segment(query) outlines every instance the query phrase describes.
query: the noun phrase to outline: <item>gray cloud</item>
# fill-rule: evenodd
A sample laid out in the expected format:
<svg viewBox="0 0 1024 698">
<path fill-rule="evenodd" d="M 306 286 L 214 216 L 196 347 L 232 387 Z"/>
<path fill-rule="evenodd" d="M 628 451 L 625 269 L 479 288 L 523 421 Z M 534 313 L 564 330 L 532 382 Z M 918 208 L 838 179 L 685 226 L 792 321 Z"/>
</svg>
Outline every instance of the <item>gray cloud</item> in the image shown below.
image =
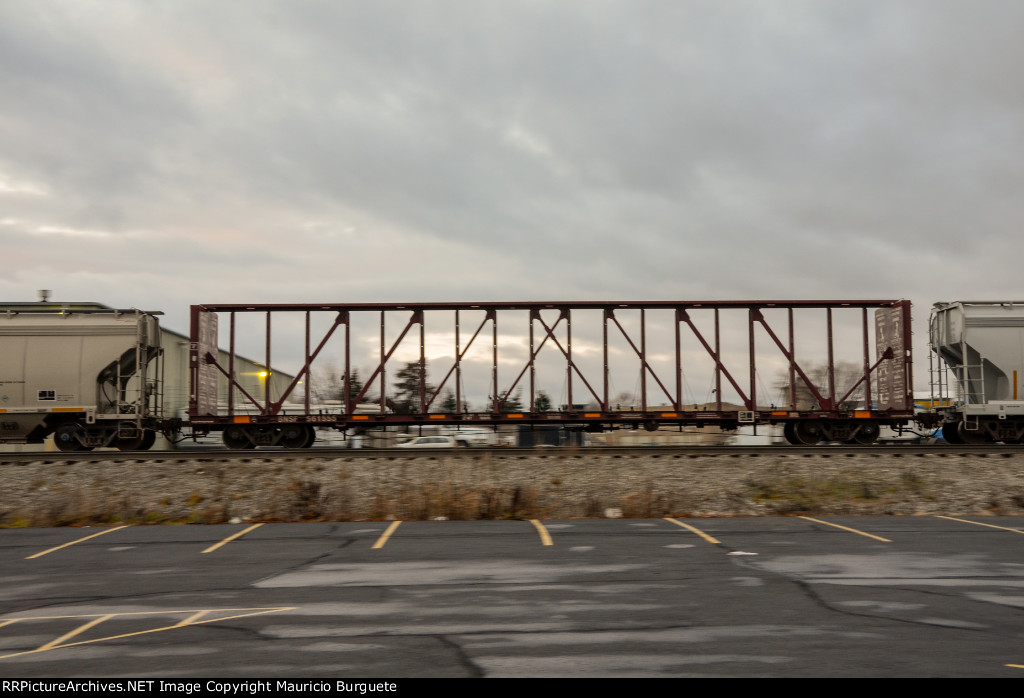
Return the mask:
<svg viewBox="0 0 1024 698">
<path fill-rule="evenodd" d="M 923 307 L 938 299 L 1018 297 L 1022 114 L 1020 27 L 1024 8 L 1005 2 L 450 2 L 229 2 L 117 3 L 45 0 L 0 6 L 0 242 L 6 251 L 0 293 L 12 300 L 32 299 L 35 288 L 53 288 L 61 298 L 163 308 L 180 328 L 189 303 L 216 302 L 827 297 L 909 297 Z"/>
</svg>

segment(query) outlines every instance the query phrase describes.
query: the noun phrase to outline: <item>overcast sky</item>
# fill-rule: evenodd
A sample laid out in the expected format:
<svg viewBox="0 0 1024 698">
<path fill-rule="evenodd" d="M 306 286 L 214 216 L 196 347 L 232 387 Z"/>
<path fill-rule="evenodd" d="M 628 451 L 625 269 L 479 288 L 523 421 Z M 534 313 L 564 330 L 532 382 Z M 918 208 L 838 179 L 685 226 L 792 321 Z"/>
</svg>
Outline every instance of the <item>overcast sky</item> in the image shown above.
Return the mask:
<svg viewBox="0 0 1024 698">
<path fill-rule="evenodd" d="M 1024 3 L 992 1 L 560 1 L 133 0 L 11 0 L 0 4 L 0 300 L 33 301 L 39 288 L 54 289 L 54 298 L 165 310 L 170 326 L 187 331 L 186 308 L 191 303 L 658 299 L 911 298 L 921 319 L 936 299 L 1021 299 L 1024 91 L 1022 87 Z"/>
</svg>

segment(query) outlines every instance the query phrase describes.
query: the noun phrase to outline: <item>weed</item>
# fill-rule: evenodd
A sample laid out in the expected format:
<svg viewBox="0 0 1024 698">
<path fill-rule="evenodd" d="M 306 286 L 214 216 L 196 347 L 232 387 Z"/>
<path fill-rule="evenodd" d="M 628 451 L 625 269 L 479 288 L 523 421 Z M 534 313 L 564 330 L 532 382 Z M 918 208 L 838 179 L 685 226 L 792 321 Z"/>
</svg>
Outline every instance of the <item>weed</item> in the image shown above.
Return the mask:
<svg viewBox="0 0 1024 698">
<path fill-rule="evenodd" d="M 598 518 L 603 517 L 604 509 L 603 503 L 595 497 L 588 497 L 584 504 L 584 509 L 583 516 L 589 518 Z"/>
<path fill-rule="evenodd" d="M 850 480 L 840 477 L 828 477 L 806 478 L 798 476 L 790 476 L 761 481 L 752 478 L 747 480 L 748 496 L 750 500 L 766 506 L 772 512 L 778 514 L 809 513 L 819 513 L 839 507 L 848 506 L 852 503 L 872 501 L 880 498 L 879 486 L 869 482 L 860 480 Z"/>
<path fill-rule="evenodd" d="M 290 504 L 290 511 L 286 514 L 293 520 L 318 520 L 324 517 L 324 508 L 327 498 L 321 495 L 322 486 L 319 482 L 307 481 L 296 481 L 286 488 L 288 492 L 292 494 L 292 500 Z"/>
<path fill-rule="evenodd" d="M 8 518 L 5 522 L 0 522 L 0 529 L 5 529 L 26 528 L 31 526 L 32 522 L 28 519 L 18 516 Z"/>
<path fill-rule="evenodd" d="M 903 472 L 901 475 L 901 481 L 903 486 L 914 491 L 920 491 L 925 485 L 924 479 L 917 473 L 909 470 Z"/>
<path fill-rule="evenodd" d="M 653 487 L 649 484 L 644 489 L 627 493 L 623 498 L 621 504 L 621 516 L 629 518 L 645 518 L 660 517 L 668 514 L 669 507 L 663 495 L 656 494 Z"/>
</svg>

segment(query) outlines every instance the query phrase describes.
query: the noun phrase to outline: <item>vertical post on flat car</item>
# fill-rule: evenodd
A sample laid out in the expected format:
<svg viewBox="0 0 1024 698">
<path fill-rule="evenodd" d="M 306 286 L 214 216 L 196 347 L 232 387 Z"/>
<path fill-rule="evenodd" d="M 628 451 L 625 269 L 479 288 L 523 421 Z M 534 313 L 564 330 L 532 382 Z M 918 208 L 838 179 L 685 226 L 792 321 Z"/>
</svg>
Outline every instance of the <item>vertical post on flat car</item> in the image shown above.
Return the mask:
<svg viewBox="0 0 1024 698">
<path fill-rule="evenodd" d="M 566 353 L 567 359 L 567 367 L 566 369 L 568 402 L 570 411 L 574 410 L 573 406 L 572 377 L 572 359 L 571 328 L 571 310 L 566 309 L 561 312 L 566 317 L 567 331 L 567 349 Z"/>
<path fill-rule="evenodd" d="M 305 311 L 305 356 L 304 367 L 305 383 L 306 387 L 304 391 L 304 408 L 307 415 L 309 414 L 310 406 L 310 396 L 309 396 L 311 385 L 310 356 L 310 310 Z"/>
<path fill-rule="evenodd" d="M 229 373 L 228 396 L 228 409 L 229 415 L 234 415 L 234 401 L 235 389 L 234 384 L 236 379 L 235 374 L 235 325 L 236 313 L 231 310 L 229 325 Z"/>
<path fill-rule="evenodd" d="M 529 394 L 529 413 L 535 412 L 535 362 L 534 364 L 535 352 L 534 323 L 533 311 L 528 311 L 529 333 Z"/>
<path fill-rule="evenodd" d="M 499 397 L 498 390 L 498 344 L 497 339 L 498 335 L 497 324 L 497 314 L 495 310 L 492 315 L 492 381 L 493 385 L 492 390 L 493 395 L 492 404 L 492 413 L 497 413 Z"/>
<path fill-rule="evenodd" d="M 716 402 L 716 409 L 720 412 L 722 408 L 721 385 L 721 365 L 720 342 L 720 328 L 719 309 L 715 307 L 714 312 L 715 349 L 716 363 L 715 378 Z"/>
<path fill-rule="evenodd" d="M 749 364 L 750 392 L 749 405 L 748 409 L 752 410 L 756 410 L 756 389 L 755 338 L 754 331 L 755 313 L 759 312 L 759 308 L 751 307 L 748 311 L 749 356 Z"/>
<path fill-rule="evenodd" d="M 343 383 L 345 416 L 350 417 L 354 410 L 355 400 L 351 388 L 351 354 L 350 350 L 351 330 L 350 317 L 346 311 L 346 318 L 344 354 L 344 372 Z"/>
<path fill-rule="evenodd" d="M 827 328 L 827 350 L 828 354 L 827 358 L 828 368 L 829 398 L 829 408 L 833 410 L 837 409 L 836 401 L 835 382 L 834 349 L 833 351 L 833 334 L 832 307 L 826 308 Z"/>
<path fill-rule="evenodd" d="M 609 307 L 602 310 L 602 331 L 603 363 L 603 404 L 602 411 L 606 412 L 610 412 L 609 391 L 609 373 L 608 350 L 608 319 L 609 313 L 613 311 Z"/>
<path fill-rule="evenodd" d="M 423 415 L 426 411 L 426 374 L 425 339 L 425 325 L 424 312 L 421 310 L 416 312 L 419 318 L 420 330 L 420 353 L 419 390 L 420 404 L 419 413 Z"/>
<path fill-rule="evenodd" d="M 647 402 L 646 379 L 647 372 L 646 355 L 646 326 L 645 309 L 641 307 L 640 312 L 641 352 L 640 350 L 641 367 L 641 412 L 647 412 Z"/>
<path fill-rule="evenodd" d="M 862 315 L 863 339 L 863 358 L 864 384 L 864 392 L 865 410 L 872 410 L 872 398 L 871 387 L 870 364 L 869 333 L 868 314 L 867 308 L 862 308 Z"/>
<path fill-rule="evenodd" d="M 788 307 L 788 320 L 789 360 L 790 403 L 789 408 L 793 412 L 797 409 L 796 384 L 796 372 L 794 328 L 794 308 Z"/>
<path fill-rule="evenodd" d="M 379 364 L 380 370 L 380 388 L 379 410 L 381 415 L 386 414 L 386 380 L 385 376 L 386 372 L 385 361 L 385 311 L 381 309 L 380 322 L 380 360 Z"/>
<path fill-rule="evenodd" d="M 676 392 L 674 407 L 677 411 L 682 409 L 682 378 L 681 355 L 681 343 L 679 310 L 678 307 L 675 311 L 674 331 L 675 335 L 675 370 Z"/>
<path fill-rule="evenodd" d="M 906 390 L 903 409 L 912 411 L 914 407 L 913 394 L 912 347 L 911 304 L 910 300 L 902 300 L 898 302 L 902 310 L 903 350 L 902 362 L 905 370 L 905 384 Z"/>
<path fill-rule="evenodd" d="M 268 309 L 266 313 L 266 356 L 265 369 L 266 375 L 264 384 L 265 402 L 261 412 L 264 415 L 270 415 L 270 395 L 271 373 L 271 313 Z"/>
<path fill-rule="evenodd" d="M 462 414 L 461 395 L 461 356 L 460 333 L 460 317 L 459 310 L 456 308 L 454 318 L 455 328 L 455 377 L 456 395 L 455 402 L 457 414 Z"/>
</svg>

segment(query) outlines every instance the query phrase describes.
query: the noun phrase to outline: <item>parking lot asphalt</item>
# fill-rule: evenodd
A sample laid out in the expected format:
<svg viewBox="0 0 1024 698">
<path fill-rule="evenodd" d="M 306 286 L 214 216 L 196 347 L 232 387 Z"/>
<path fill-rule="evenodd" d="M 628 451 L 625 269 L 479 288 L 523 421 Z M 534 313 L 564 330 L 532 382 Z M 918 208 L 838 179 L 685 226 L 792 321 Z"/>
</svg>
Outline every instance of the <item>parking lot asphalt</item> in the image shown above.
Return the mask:
<svg viewBox="0 0 1024 698">
<path fill-rule="evenodd" d="M 984 676 L 1024 676 L 1024 517 L 829 517 L 368 522 L 33 529 L 0 530 L 0 677 L 349 677 Z"/>
</svg>

